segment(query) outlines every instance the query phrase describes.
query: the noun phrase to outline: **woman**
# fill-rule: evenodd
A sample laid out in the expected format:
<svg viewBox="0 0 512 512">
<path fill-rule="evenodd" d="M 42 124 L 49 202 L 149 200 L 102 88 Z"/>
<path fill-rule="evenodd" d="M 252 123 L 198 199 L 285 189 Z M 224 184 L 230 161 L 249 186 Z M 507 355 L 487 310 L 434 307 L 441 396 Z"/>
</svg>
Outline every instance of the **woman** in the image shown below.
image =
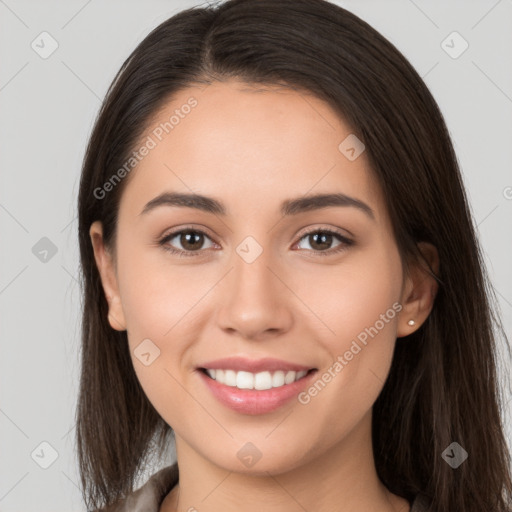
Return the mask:
<svg viewBox="0 0 512 512">
<path fill-rule="evenodd" d="M 84 499 L 91 509 L 164 512 L 192 510 L 341 511 L 510 511 L 512 488 L 509 457 L 501 419 L 501 397 L 496 375 L 495 332 L 505 335 L 491 308 L 494 297 L 485 272 L 455 155 L 442 114 L 421 78 L 396 48 L 360 18 L 324 0 L 230 0 L 220 5 L 182 11 L 153 30 L 127 59 L 110 88 L 95 125 L 85 157 L 79 193 L 79 232 L 84 300 L 82 370 L 77 418 L 77 443 Z M 161 454 L 174 439 L 178 462 L 160 470 L 136 492 L 133 484 L 152 456 Z"/>
</svg>

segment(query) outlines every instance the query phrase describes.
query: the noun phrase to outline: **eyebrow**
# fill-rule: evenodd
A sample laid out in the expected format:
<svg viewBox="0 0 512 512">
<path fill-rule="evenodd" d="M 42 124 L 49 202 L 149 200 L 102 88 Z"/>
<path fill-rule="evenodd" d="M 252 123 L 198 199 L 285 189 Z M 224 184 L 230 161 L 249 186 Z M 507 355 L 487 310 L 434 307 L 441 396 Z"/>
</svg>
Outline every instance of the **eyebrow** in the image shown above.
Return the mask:
<svg viewBox="0 0 512 512">
<path fill-rule="evenodd" d="M 286 200 L 282 202 L 280 211 L 283 216 L 289 216 L 313 210 L 331 207 L 354 207 L 365 213 L 371 219 L 375 220 L 375 214 L 371 207 L 362 201 L 347 195 L 340 193 L 332 194 L 320 194 L 305 196 L 299 198 Z M 223 216 L 227 216 L 227 210 L 221 201 L 200 194 L 190 193 L 164 192 L 147 203 L 139 215 L 144 215 L 157 208 L 163 206 L 173 206 L 193 208 L 209 213 Z"/>
</svg>

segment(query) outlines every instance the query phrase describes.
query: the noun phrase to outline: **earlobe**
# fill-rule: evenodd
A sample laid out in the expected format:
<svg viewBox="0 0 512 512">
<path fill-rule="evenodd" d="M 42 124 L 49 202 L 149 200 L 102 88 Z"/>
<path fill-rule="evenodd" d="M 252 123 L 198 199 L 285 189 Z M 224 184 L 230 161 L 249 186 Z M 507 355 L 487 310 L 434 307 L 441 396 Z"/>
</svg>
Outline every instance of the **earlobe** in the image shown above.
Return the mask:
<svg viewBox="0 0 512 512">
<path fill-rule="evenodd" d="M 124 315 L 118 294 L 111 299 L 109 303 L 109 308 L 108 319 L 110 324 L 113 329 L 120 331 L 126 330 L 126 327 Z"/>
<path fill-rule="evenodd" d="M 110 326 L 114 329 L 120 331 L 126 330 L 126 323 L 120 297 L 116 274 L 111 254 L 104 245 L 103 236 L 103 229 L 101 221 L 96 221 L 91 224 L 89 233 L 94 252 L 95 261 L 99 272 L 102 285 L 109 308 L 108 319 Z"/>
<path fill-rule="evenodd" d="M 403 337 L 412 333 L 418 329 L 428 317 L 433 307 L 438 288 L 438 283 L 432 273 L 437 276 L 439 271 L 439 259 L 438 252 L 435 246 L 426 242 L 420 242 L 417 245 L 428 265 L 427 266 L 422 262 L 413 266 L 406 280 L 401 298 L 402 310 L 398 319 L 397 333 L 397 337 Z"/>
</svg>

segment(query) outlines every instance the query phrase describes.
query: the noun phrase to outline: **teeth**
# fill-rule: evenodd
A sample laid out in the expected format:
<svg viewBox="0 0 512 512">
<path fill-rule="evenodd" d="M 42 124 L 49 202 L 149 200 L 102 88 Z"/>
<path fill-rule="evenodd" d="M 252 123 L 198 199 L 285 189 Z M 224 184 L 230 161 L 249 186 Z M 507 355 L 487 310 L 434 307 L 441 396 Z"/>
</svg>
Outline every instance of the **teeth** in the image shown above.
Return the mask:
<svg viewBox="0 0 512 512">
<path fill-rule="evenodd" d="M 206 371 L 211 378 L 223 384 L 241 389 L 248 389 L 265 390 L 280 387 L 286 384 L 290 384 L 295 381 L 303 377 L 307 374 L 307 370 L 303 370 L 298 372 L 292 371 L 277 371 L 273 372 L 265 371 L 254 374 L 250 372 L 218 369 L 207 369 Z"/>
</svg>

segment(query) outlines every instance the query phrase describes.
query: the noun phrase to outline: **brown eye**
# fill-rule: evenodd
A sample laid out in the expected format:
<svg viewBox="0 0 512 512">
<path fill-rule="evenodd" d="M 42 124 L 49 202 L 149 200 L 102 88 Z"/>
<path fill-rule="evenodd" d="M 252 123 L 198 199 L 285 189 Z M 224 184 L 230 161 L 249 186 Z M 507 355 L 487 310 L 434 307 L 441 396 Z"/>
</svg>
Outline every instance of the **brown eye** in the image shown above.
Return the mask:
<svg viewBox="0 0 512 512">
<path fill-rule="evenodd" d="M 307 240 L 310 246 L 310 249 L 305 249 L 324 255 L 328 255 L 340 252 L 353 244 L 354 242 L 337 232 L 331 230 L 321 229 L 317 229 L 303 235 L 300 240 Z M 333 241 L 339 240 L 339 243 L 332 248 Z"/>
<path fill-rule="evenodd" d="M 178 235 L 180 243 L 185 250 L 196 250 L 201 249 L 204 243 L 204 236 L 202 233 L 189 231 L 187 232 L 182 232 Z"/>
<path fill-rule="evenodd" d="M 193 256 L 202 254 L 204 249 L 212 248 L 212 245 L 205 247 L 205 239 L 212 240 L 205 232 L 195 229 L 183 229 L 169 234 L 162 238 L 159 242 L 163 249 L 179 256 Z M 310 249 L 305 250 L 321 255 L 332 255 L 347 249 L 350 246 L 355 242 L 335 231 L 324 229 L 316 229 L 304 234 L 300 239 L 309 241 Z M 332 248 L 332 243 L 337 240 L 339 243 Z M 174 241 L 171 245 L 170 241 Z"/>
<path fill-rule="evenodd" d="M 200 252 L 204 248 L 205 238 L 210 239 L 204 232 L 199 230 L 187 229 L 171 233 L 165 236 L 159 243 L 165 250 L 185 256 L 194 255 L 193 253 Z M 172 244 L 169 243 L 174 240 L 177 240 Z"/>
</svg>

